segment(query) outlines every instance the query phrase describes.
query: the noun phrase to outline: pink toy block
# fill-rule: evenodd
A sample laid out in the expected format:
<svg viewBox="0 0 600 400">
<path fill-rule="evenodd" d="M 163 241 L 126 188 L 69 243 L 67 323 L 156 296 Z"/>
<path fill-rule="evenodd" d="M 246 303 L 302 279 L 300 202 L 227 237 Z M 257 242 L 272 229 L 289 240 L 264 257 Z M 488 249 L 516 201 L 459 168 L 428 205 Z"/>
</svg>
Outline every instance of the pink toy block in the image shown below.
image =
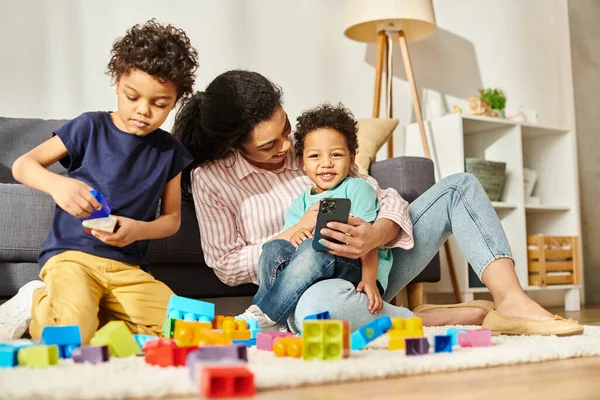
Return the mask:
<svg viewBox="0 0 600 400">
<path fill-rule="evenodd" d="M 476 330 L 471 330 L 464 332 L 458 334 L 458 342 L 461 347 L 487 347 L 492 346 L 491 330 L 486 329 L 480 329 Z"/>
<path fill-rule="evenodd" d="M 263 350 L 272 351 L 275 340 L 282 337 L 293 336 L 293 334 L 289 332 L 271 331 L 261 332 L 257 335 L 256 345 L 258 349 Z"/>
</svg>

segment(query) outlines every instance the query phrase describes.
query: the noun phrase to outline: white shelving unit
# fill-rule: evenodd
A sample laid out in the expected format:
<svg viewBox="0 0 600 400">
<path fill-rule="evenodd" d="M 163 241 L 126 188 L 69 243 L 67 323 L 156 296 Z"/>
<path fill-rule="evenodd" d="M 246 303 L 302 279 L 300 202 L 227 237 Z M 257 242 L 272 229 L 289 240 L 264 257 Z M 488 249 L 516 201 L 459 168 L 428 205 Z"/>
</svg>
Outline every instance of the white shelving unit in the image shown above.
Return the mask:
<svg viewBox="0 0 600 400">
<path fill-rule="evenodd" d="M 580 283 L 575 285 L 544 286 L 529 286 L 528 281 L 527 250 L 526 236 L 537 234 L 581 237 L 581 232 L 575 138 L 574 133 L 567 130 L 496 118 L 451 114 L 425 122 L 432 157 L 436 163 L 436 181 L 453 173 L 464 172 L 464 159 L 470 157 L 506 162 L 506 177 L 500 201 L 492 203 L 500 219 L 511 246 L 516 265 L 516 271 L 520 282 L 526 291 L 565 290 L 565 306 L 567 310 L 578 310 L 580 306 L 580 291 L 583 285 L 583 271 L 579 271 Z M 469 264 L 452 237 L 450 241 L 462 295 L 465 300 L 473 299 L 475 293 L 488 291 L 470 270 Z M 394 141 L 394 155 L 422 156 L 423 152 L 417 124 L 411 124 L 406 127 L 405 131 L 396 135 Z M 541 204 L 526 204 L 523 177 L 523 167 L 535 170 L 539 175 L 533 195 L 541 198 Z M 442 263 L 442 277 L 441 282 L 425 286 L 429 292 L 452 292 L 445 257 L 441 257 Z"/>
</svg>

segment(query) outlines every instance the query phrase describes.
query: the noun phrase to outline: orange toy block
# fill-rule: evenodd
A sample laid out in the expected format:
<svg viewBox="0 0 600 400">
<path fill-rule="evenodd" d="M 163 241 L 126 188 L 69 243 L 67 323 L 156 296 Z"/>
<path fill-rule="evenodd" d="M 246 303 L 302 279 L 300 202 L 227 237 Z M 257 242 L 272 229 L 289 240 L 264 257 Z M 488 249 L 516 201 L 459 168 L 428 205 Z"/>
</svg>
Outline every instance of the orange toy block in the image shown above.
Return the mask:
<svg viewBox="0 0 600 400">
<path fill-rule="evenodd" d="M 207 330 L 212 330 L 212 323 L 210 322 L 187 321 L 181 320 L 175 320 L 173 338 L 180 347 L 194 346 L 198 346 L 201 339 L 201 332 Z"/>
<path fill-rule="evenodd" d="M 213 330 L 204 330 L 199 333 L 199 339 L 198 346 L 217 345 L 227 345 L 231 344 L 231 339 L 227 337 L 224 333 Z"/>
<path fill-rule="evenodd" d="M 168 339 L 155 339 L 147 342 L 144 346 L 144 356 L 146 363 L 163 367 L 175 366 L 174 367 L 186 365 L 187 354 L 198 349 L 196 346 L 180 347 L 176 344 L 174 340 Z"/>
<path fill-rule="evenodd" d="M 213 320 L 213 329 L 222 329 L 224 320 L 225 320 L 225 316 L 221 315 L 215 315 L 214 319 Z"/>
<path fill-rule="evenodd" d="M 237 320 L 231 319 L 227 316 L 223 322 L 222 329 L 225 336 L 231 340 L 249 340 L 251 337 L 251 333 L 248 329 L 246 320 Z"/>
<path fill-rule="evenodd" d="M 273 352 L 276 356 L 280 357 L 284 357 L 288 356 L 291 357 L 298 358 L 302 357 L 302 352 L 303 348 L 302 343 L 302 338 L 295 336 L 291 336 L 289 337 L 283 337 L 275 340 L 273 347 Z"/>
</svg>

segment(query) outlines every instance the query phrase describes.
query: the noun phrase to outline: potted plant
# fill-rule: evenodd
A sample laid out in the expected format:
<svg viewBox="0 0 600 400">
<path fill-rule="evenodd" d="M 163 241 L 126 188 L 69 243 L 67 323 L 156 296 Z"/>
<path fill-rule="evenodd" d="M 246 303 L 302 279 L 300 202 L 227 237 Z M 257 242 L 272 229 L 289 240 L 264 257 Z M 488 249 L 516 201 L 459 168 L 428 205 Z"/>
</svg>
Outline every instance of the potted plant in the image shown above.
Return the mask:
<svg viewBox="0 0 600 400">
<path fill-rule="evenodd" d="M 485 89 L 479 89 L 480 95 L 481 100 L 485 101 L 490 105 L 492 110 L 496 111 L 498 117 L 502 118 L 506 117 L 504 112 L 506 101 L 506 95 L 502 89 L 492 88 Z"/>
</svg>

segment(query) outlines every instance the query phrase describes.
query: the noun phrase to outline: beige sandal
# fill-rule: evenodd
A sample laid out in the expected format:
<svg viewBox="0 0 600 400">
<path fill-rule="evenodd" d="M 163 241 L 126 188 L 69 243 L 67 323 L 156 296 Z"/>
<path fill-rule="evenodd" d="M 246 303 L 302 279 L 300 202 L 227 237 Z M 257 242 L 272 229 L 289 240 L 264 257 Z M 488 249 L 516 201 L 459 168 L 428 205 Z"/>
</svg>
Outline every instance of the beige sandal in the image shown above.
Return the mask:
<svg viewBox="0 0 600 400">
<path fill-rule="evenodd" d="M 493 310 L 494 310 L 495 306 L 494 302 L 485 300 L 474 300 L 472 301 L 455 304 L 438 305 L 432 304 L 424 304 L 416 307 L 413 311 L 414 313 L 423 312 L 435 309 L 452 308 L 478 308 L 484 310 L 486 314 Z"/>
<path fill-rule="evenodd" d="M 482 324 L 482 328 L 491 330 L 493 335 L 498 335 L 502 334 L 511 335 L 551 335 L 564 336 L 579 335 L 584 332 L 584 327 L 580 325 L 577 321 L 570 319 L 565 319 L 559 316 L 554 316 L 554 319 L 548 320 L 537 320 L 521 318 L 509 317 L 492 310 L 486 317 Z"/>
</svg>

